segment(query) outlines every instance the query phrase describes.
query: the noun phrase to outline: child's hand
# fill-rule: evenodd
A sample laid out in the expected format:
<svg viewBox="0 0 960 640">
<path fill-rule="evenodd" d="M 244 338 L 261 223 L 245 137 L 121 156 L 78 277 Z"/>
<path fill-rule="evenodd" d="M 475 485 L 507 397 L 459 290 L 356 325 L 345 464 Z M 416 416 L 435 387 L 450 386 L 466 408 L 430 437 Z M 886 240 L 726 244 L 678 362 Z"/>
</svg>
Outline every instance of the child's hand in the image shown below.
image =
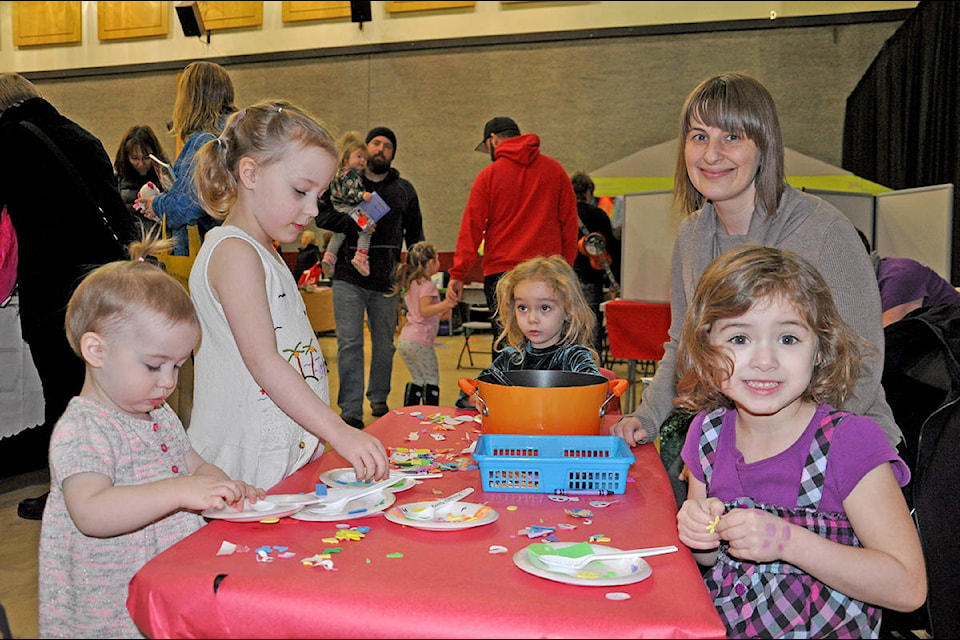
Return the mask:
<svg viewBox="0 0 960 640">
<path fill-rule="evenodd" d="M 353 466 L 357 480 L 364 482 L 384 480 L 389 476 L 389 462 L 385 448 L 379 440 L 373 436 L 362 431 L 349 426 L 344 423 L 329 440 L 329 444 L 344 458 Z"/>
<path fill-rule="evenodd" d="M 700 550 L 715 549 L 719 547 L 721 536 L 718 530 L 724 509 L 723 502 L 716 498 L 699 498 L 684 501 L 677 516 L 679 538 L 684 544 L 693 549 Z"/>
<path fill-rule="evenodd" d="M 371 192 L 366 192 L 365 190 L 362 197 L 365 202 L 369 202 L 371 200 L 372 196 Z"/>
<path fill-rule="evenodd" d="M 241 507 L 245 497 L 253 502 L 266 496 L 262 489 L 252 487 L 245 482 L 219 478 L 205 474 L 196 474 L 178 479 L 184 484 L 181 494 L 181 504 L 183 508 L 200 511 L 212 508 L 217 509 L 222 509 L 228 506 Z"/>
<path fill-rule="evenodd" d="M 729 542 L 729 554 L 739 559 L 755 562 L 770 562 L 784 558 L 785 549 L 789 543 L 794 525 L 766 511 L 752 508 L 738 508 L 732 510 L 722 517 L 717 529 L 720 536 Z"/>
</svg>

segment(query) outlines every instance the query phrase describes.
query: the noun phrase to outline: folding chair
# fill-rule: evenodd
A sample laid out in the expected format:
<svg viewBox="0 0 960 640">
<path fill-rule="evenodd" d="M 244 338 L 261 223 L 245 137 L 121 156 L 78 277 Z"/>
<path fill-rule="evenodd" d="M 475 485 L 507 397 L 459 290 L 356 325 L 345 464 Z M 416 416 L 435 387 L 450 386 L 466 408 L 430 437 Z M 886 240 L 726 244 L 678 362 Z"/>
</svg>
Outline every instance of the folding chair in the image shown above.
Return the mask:
<svg viewBox="0 0 960 640">
<path fill-rule="evenodd" d="M 669 303 L 657 303 L 616 299 L 604 304 L 605 320 L 611 358 L 627 360 L 627 374 L 628 386 L 624 396 L 625 412 L 631 413 L 635 410 L 637 402 L 637 364 L 642 363 L 645 375 L 640 379 L 642 384 L 647 384 L 655 371 L 657 362 L 664 356 L 664 343 L 668 341 L 671 316 Z"/>
<path fill-rule="evenodd" d="M 471 335 L 477 332 L 488 331 L 492 331 L 492 324 L 489 320 L 485 321 L 476 321 L 472 320 L 472 313 L 483 314 L 483 317 L 489 317 L 489 309 L 485 306 L 480 306 L 470 305 L 464 315 L 466 319 L 461 325 L 463 332 L 464 342 L 459 355 L 457 365 L 457 369 L 463 368 L 462 363 L 463 356 L 466 353 L 471 368 L 476 368 L 474 364 L 472 350 L 470 344 L 470 339 Z"/>
</svg>

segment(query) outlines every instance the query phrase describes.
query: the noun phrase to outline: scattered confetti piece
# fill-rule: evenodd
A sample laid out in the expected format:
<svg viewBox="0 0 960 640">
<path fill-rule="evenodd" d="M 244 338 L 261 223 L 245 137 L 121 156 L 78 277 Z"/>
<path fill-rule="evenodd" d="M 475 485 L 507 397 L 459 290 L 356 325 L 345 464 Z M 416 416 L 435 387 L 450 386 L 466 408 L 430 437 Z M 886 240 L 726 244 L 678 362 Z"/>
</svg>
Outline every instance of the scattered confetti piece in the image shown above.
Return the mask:
<svg viewBox="0 0 960 640">
<path fill-rule="evenodd" d="M 576 508 L 571 509 L 566 509 L 564 512 L 573 517 L 580 518 L 589 518 L 593 516 L 592 510 L 586 509 Z"/>
<path fill-rule="evenodd" d="M 489 554 L 502 554 L 508 552 L 508 548 L 504 546 L 500 545 L 491 545 L 489 548 Z"/>
<path fill-rule="evenodd" d="M 565 523 L 558 523 L 557 528 L 561 530 L 573 530 L 577 528 L 577 525 L 573 524 Z"/>
<path fill-rule="evenodd" d="M 431 433 L 430 435 L 434 440 L 438 441 L 442 441 L 446 440 L 446 437 L 441 433 Z"/>
<path fill-rule="evenodd" d="M 409 441 L 415 441 L 419 439 L 419 433 L 415 432 L 410 432 L 407 436 L 406 440 Z"/>
<path fill-rule="evenodd" d="M 707 525 L 706 529 L 709 533 L 714 534 L 716 533 L 716 528 L 719 523 L 720 519 L 719 514 Z"/>
<path fill-rule="evenodd" d="M 518 510 L 518 507 L 514 505 L 509 505 L 511 506 L 507 506 L 506 509 L 508 511 L 514 511 Z"/>
<path fill-rule="evenodd" d="M 227 541 L 222 541 L 221 546 L 216 555 L 229 555 L 233 554 L 236 550 L 236 545 Z"/>
<path fill-rule="evenodd" d="M 386 554 L 387 559 L 388 558 L 402 558 L 403 554 L 398 552 L 395 552 Z"/>
<path fill-rule="evenodd" d="M 334 565 L 333 561 L 329 559 L 329 556 L 324 557 L 321 553 L 309 558 L 306 558 L 301 561 L 305 566 L 318 567 L 328 570 L 334 570 Z"/>
<path fill-rule="evenodd" d="M 597 534 L 590 536 L 589 541 L 594 542 L 603 543 L 611 541 L 610 537 L 603 534 Z"/>
<path fill-rule="evenodd" d="M 547 498 L 552 501 L 557 502 L 578 502 L 579 498 L 574 496 L 556 495 L 548 495 Z"/>
<path fill-rule="evenodd" d="M 606 599 L 617 601 L 628 600 L 631 598 L 630 594 L 623 592 L 610 592 L 605 595 Z"/>
</svg>

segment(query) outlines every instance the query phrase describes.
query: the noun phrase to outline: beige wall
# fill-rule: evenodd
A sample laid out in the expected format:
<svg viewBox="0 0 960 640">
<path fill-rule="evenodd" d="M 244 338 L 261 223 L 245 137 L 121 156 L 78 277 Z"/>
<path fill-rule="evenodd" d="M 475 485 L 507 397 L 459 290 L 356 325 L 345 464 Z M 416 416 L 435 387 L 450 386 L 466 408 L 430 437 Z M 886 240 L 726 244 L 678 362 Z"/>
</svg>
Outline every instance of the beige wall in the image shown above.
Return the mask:
<svg viewBox="0 0 960 640">
<path fill-rule="evenodd" d="M 372 20 L 361 27 L 347 18 L 289 23 L 282 22 L 282 1 L 263 1 L 263 25 L 258 27 L 232 29 L 212 32 L 209 45 L 203 38 L 183 36 L 172 1 L 166 2 L 170 27 L 167 36 L 99 42 L 98 37 L 97 2 L 82 1 L 82 42 L 75 45 L 13 47 L 12 2 L 0 1 L 0 69 L 24 72 L 154 63 L 158 61 L 237 56 L 248 54 L 448 39 L 564 31 L 568 30 L 699 23 L 720 21 L 782 18 L 905 9 L 912 9 L 918 2 L 759 2 L 538 2 L 506 4 L 495 1 L 481 1 L 469 8 L 389 14 L 384 1 L 371 1 Z"/>
<path fill-rule="evenodd" d="M 597 169 L 634 151 L 676 137 L 676 118 L 685 95 L 703 78 L 719 71 L 740 70 L 759 76 L 776 97 L 788 147 L 833 164 L 841 164 L 843 119 L 846 98 L 899 22 L 873 22 L 830 26 L 744 29 L 508 44 L 443 47 L 237 63 L 229 58 L 212 57 L 227 66 L 237 86 L 239 105 L 270 97 L 283 97 L 303 105 L 328 122 L 336 132 L 387 125 L 398 134 L 398 149 L 394 166 L 418 188 L 428 237 L 442 251 L 452 251 L 472 180 L 490 159 L 474 150 L 486 120 L 496 115 L 512 115 L 524 131 L 541 135 L 543 151 L 559 160 L 569 172 Z M 64 112 L 100 137 L 112 158 L 123 132 L 132 124 L 150 124 L 158 133 L 164 131 L 174 101 L 176 69 L 36 80 L 43 94 Z M 536 14 L 589 7 L 596 13 L 614 10 L 612 6 L 657 3 L 545 2 Z M 475 16 L 496 12 L 511 26 L 518 21 L 498 3 L 479 3 Z M 364 24 L 363 34 L 374 31 L 376 23 L 400 24 L 377 13 L 375 1 L 373 23 Z M 809 3 L 756 3 L 726 3 L 724 6 L 755 5 L 766 8 Z M 828 3 L 835 4 L 903 5 L 916 3 Z M 211 45 L 226 39 L 226 34 L 213 33 Z M 172 138 L 162 137 L 169 153 L 175 148 Z M 658 3 L 695 7 L 714 3 Z M 0 30 L 9 24 L 0 14 Z M 10 41 L 5 33 L 0 33 L 0 43 Z"/>
</svg>

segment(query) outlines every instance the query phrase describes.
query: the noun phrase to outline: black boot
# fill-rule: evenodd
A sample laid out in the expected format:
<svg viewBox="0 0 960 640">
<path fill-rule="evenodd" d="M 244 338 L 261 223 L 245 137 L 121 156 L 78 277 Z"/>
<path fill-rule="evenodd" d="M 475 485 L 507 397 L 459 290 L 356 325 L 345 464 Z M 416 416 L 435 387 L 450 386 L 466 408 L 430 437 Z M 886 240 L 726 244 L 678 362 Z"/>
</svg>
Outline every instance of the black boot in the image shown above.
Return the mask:
<svg viewBox="0 0 960 640">
<path fill-rule="evenodd" d="M 439 406 L 440 393 L 438 385 L 432 385 L 428 384 L 424 386 L 423 399 L 423 405 Z"/>
<path fill-rule="evenodd" d="M 423 387 L 410 382 L 406 384 L 404 398 L 404 406 L 420 405 L 423 397 Z"/>
</svg>

